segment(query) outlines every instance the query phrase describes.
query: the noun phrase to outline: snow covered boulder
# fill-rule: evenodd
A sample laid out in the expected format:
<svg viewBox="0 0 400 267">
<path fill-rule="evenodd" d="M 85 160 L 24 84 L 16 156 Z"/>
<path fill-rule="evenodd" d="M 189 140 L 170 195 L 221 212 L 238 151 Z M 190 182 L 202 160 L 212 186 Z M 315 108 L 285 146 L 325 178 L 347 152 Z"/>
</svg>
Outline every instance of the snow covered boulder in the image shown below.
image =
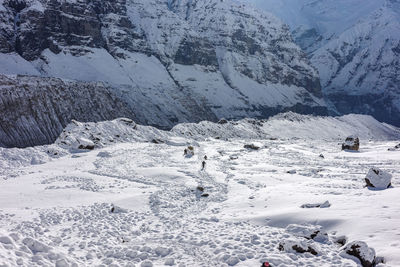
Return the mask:
<svg viewBox="0 0 400 267">
<path fill-rule="evenodd" d="M 89 150 L 93 150 L 95 148 L 95 144 L 90 140 L 82 137 L 81 138 L 77 138 L 78 145 L 78 149 Z"/>
<path fill-rule="evenodd" d="M 359 149 L 360 144 L 359 142 L 359 138 L 355 136 L 348 136 L 345 141 L 342 145 L 342 150 L 347 150 L 358 151 Z"/>
<path fill-rule="evenodd" d="M 373 248 L 369 248 L 367 244 L 365 242 L 359 241 L 353 241 L 345 246 L 342 251 L 341 256 L 347 258 L 357 261 L 359 261 L 363 267 L 372 267 L 376 265 L 376 254 L 374 249 Z"/>
<path fill-rule="evenodd" d="M 322 203 L 318 203 L 306 204 L 301 205 L 301 208 L 329 208 L 331 205 L 329 201 L 326 201 Z"/>
<path fill-rule="evenodd" d="M 321 227 L 310 225 L 305 225 L 291 224 L 286 227 L 286 231 L 291 234 L 295 236 L 306 238 L 306 239 L 311 240 L 311 239 L 317 242 L 324 243 L 328 241 L 329 241 L 328 235 Z"/>
<path fill-rule="evenodd" d="M 313 255 L 318 255 L 318 253 L 317 249 L 313 246 L 304 241 L 296 240 L 285 240 L 280 243 L 278 249 L 281 251 L 283 251 L 291 253 L 310 253 Z"/>
<path fill-rule="evenodd" d="M 192 158 L 190 157 L 194 156 L 194 147 L 192 146 L 188 146 L 188 147 L 184 149 L 184 156 L 187 158 Z"/>
<path fill-rule="evenodd" d="M 392 176 L 389 172 L 383 171 L 378 168 L 371 168 L 368 173 L 365 179 L 366 185 L 369 187 L 379 189 L 386 189 L 390 187 L 391 185 L 391 180 Z"/>
</svg>

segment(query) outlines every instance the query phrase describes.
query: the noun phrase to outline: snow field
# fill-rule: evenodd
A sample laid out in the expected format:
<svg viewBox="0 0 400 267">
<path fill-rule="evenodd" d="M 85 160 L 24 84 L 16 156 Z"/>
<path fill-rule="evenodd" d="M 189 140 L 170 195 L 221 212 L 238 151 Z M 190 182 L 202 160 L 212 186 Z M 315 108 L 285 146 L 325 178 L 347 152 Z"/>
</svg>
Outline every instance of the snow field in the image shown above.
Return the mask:
<svg viewBox="0 0 400 267">
<path fill-rule="evenodd" d="M 248 142 L 237 140 L 228 141 L 210 140 L 195 144 L 195 156 L 188 159 L 183 156 L 184 146 L 138 142 L 119 144 L 86 153 L 75 153 L 43 164 L 25 167 L 25 174 L 1 181 L 0 214 L 1 236 L 0 241 L 1 264 L 31 266 L 147 266 L 189 266 L 195 264 L 201 266 L 257 266 L 263 260 L 268 260 L 275 266 L 356 266 L 356 262 L 340 256 L 340 246 L 333 242 L 335 236 L 345 234 L 350 241 L 363 240 L 377 251 L 377 255 L 386 257 L 389 267 L 400 263 L 397 257 L 400 216 L 400 208 L 395 202 L 399 177 L 396 173 L 400 163 L 397 153 L 386 150 L 396 144 L 391 142 L 363 142 L 360 153 L 342 152 L 337 142 L 257 140 L 260 150 L 255 151 L 242 148 Z M 381 191 L 372 191 L 364 188 L 363 179 L 372 164 L 393 174 L 393 188 Z M 278 249 L 282 242 L 284 246 L 292 243 L 315 248 L 318 255 Z M 311 240 L 302 237 L 314 228 L 328 232 L 327 238 Z M 327 201 L 333 205 L 329 208 L 303 209 L 302 204 Z M 205 154 L 208 158 L 205 171 L 199 170 Z M 209 197 L 201 197 L 198 186 L 202 186 Z M 326 158 L 318 157 L 321 152 Z"/>
</svg>

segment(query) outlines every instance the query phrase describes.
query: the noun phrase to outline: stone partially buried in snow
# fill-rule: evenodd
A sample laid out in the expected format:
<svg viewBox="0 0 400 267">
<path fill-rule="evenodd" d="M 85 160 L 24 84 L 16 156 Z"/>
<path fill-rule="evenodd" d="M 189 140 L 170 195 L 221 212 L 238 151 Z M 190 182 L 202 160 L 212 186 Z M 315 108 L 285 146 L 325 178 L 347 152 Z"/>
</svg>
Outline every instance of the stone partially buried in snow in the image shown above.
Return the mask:
<svg viewBox="0 0 400 267">
<path fill-rule="evenodd" d="M 397 145 L 392 148 L 389 148 L 388 151 L 400 151 L 400 144 Z"/>
<path fill-rule="evenodd" d="M 318 252 L 315 247 L 311 245 L 304 241 L 288 239 L 288 240 L 283 241 L 280 243 L 278 248 L 280 251 L 284 251 L 290 253 L 310 253 L 313 255 L 318 255 Z"/>
<path fill-rule="evenodd" d="M 331 205 L 329 201 L 324 201 L 326 202 L 321 203 L 305 204 L 301 205 L 301 208 L 329 208 Z"/>
<path fill-rule="evenodd" d="M 369 187 L 379 189 L 386 189 L 390 187 L 391 185 L 391 181 L 392 175 L 389 173 L 378 168 L 371 168 L 365 178 L 366 186 Z"/>
<path fill-rule="evenodd" d="M 367 244 L 365 242 L 359 241 L 353 241 L 345 246 L 341 254 L 343 257 L 355 260 L 360 262 L 363 267 L 372 267 L 376 265 L 376 254 L 374 249 L 373 248 L 369 248 Z"/>
<path fill-rule="evenodd" d="M 305 225 L 291 224 L 286 227 L 286 232 L 290 233 L 296 236 L 305 238 L 309 240 L 313 240 L 317 242 L 323 243 L 329 241 L 328 235 L 321 227 L 310 225 Z"/>
<path fill-rule="evenodd" d="M 253 144 L 248 144 L 244 145 L 245 150 L 246 149 L 253 150 L 259 150 L 260 148 L 261 147 L 257 144 L 251 143 Z"/>
<path fill-rule="evenodd" d="M 345 141 L 342 145 L 342 150 L 347 150 L 358 151 L 360 145 L 359 138 L 355 136 L 348 136 Z"/>
</svg>

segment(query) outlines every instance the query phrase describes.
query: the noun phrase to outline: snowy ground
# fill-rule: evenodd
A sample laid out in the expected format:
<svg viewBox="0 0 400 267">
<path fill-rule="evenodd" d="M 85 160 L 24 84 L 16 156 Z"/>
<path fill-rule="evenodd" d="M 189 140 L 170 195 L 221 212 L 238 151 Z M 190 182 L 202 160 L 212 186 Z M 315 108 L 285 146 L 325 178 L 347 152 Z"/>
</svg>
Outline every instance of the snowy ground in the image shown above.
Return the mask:
<svg viewBox="0 0 400 267">
<path fill-rule="evenodd" d="M 176 142 L 165 144 L 138 141 L 111 145 L 85 153 L 68 153 L 57 158 L 33 160 L 28 166 L 22 167 L 2 163 L 0 186 L 0 266 L 110 266 L 259 266 L 261 261 L 267 260 L 274 266 L 357 266 L 356 261 L 341 256 L 341 246 L 334 242 L 335 238 L 345 234 L 349 241 L 364 241 L 387 261 L 386 266 L 400 266 L 400 205 L 398 201 L 400 193 L 400 151 L 387 151 L 399 142 L 361 140 L 361 152 L 342 152 L 337 141 L 303 140 L 298 139 L 280 140 L 245 140 L 234 139 L 227 141 L 212 139 L 192 143 L 196 155 L 186 159 L 182 153 L 189 139 L 174 137 Z M 380 168 L 393 174 L 393 187 L 379 192 L 364 188 L 364 178 L 371 166 Z M 316 250 L 318 255 L 279 250 L 279 244 L 300 241 Z M 308 241 L 300 233 L 308 229 L 326 231 L 328 235 Z M 18 155 L 35 153 L 35 149 L 13 150 L 11 161 L 23 160 Z M 326 208 L 300 208 L 304 204 L 322 203 L 328 200 L 331 206 Z M 253 143 L 259 146 L 259 150 L 244 149 L 244 145 Z M 205 170 L 200 170 L 204 154 L 208 157 Z M 197 186 L 204 187 L 204 192 L 198 191 Z M 289 224 L 301 225 L 296 228 Z"/>
</svg>

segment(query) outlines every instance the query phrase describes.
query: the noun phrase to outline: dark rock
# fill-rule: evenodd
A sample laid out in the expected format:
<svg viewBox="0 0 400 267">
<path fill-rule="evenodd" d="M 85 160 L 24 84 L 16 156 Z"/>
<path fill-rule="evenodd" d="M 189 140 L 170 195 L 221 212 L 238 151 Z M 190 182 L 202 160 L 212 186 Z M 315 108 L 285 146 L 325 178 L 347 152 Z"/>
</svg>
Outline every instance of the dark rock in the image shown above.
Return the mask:
<svg viewBox="0 0 400 267">
<path fill-rule="evenodd" d="M 204 192 L 204 188 L 205 187 L 199 186 L 195 189 L 201 192 Z"/>
<path fill-rule="evenodd" d="M 207 193 L 205 193 L 200 196 L 202 197 L 208 197 L 210 195 Z"/>
<path fill-rule="evenodd" d="M 221 124 L 226 124 L 229 122 L 225 119 L 221 119 L 218 121 L 219 122 L 217 123 L 223 125 Z"/>
<path fill-rule="evenodd" d="M 162 140 L 158 139 L 152 139 L 152 141 L 151 142 L 155 144 L 161 144 L 166 143 Z"/>
<path fill-rule="evenodd" d="M 253 144 L 247 144 L 245 145 L 244 146 L 245 149 L 255 150 L 259 150 L 261 148 Z"/>
<path fill-rule="evenodd" d="M 95 146 L 93 145 L 79 145 L 79 147 L 77 148 L 84 150 L 94 150 Z"/>
</svg>

